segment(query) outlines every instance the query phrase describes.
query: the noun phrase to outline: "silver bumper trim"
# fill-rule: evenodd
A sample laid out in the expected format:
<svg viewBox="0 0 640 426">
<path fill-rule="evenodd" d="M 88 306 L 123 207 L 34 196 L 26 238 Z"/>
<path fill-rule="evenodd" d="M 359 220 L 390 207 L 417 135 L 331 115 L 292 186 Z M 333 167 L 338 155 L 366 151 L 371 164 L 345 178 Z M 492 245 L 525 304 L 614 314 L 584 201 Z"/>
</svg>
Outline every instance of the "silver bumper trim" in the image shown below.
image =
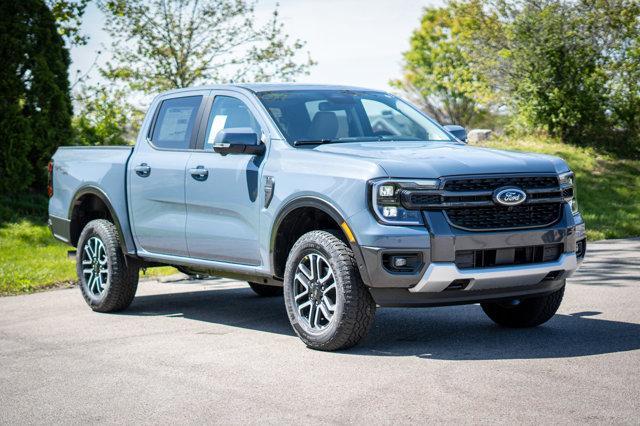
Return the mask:
<svg viewBox="0 0 640 426">
<path fill-rule="evenodd" d="M 419 283 L 408 290 L 412 292 L 441 292 L 450 285 L 452 281 L 460 279 L 467 279 L 471 280 L 469 284 L 463 291 L 495 289 L 531 285 L 539 283 L 551 271 L 564 271 L 569 275 L 577 269 L 578 265 L 575 253 L 564 253 L 557 261 L 536 264 L 469 269 L 460 269 L 452 262 L 439 262 L 431 263 L 423 275 Z"/>
</svg>

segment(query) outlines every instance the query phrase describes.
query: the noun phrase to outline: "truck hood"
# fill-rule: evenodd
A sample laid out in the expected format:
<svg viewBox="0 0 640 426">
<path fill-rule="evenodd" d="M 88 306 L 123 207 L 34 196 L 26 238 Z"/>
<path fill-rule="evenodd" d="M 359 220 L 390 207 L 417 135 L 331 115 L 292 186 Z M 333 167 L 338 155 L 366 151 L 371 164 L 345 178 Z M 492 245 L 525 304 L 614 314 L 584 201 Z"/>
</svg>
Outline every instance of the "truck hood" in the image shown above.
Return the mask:
<svg viewBox="0 0 640 426">
<path fill-rule="evenodd" d="M 314 150 L 369 160 L 376 163 L 386 171 L 390 177 L 407 178 L 434 178 L 455 175 L 505 173 L 561 173 L 569 170 L 565 162 L 559 158 L 547 155 L 524 153 L 469 146 L 464 144 L 451 142 L 364 142 L 358 143 L 327 144 L 319 146 Z"/>
</svg>

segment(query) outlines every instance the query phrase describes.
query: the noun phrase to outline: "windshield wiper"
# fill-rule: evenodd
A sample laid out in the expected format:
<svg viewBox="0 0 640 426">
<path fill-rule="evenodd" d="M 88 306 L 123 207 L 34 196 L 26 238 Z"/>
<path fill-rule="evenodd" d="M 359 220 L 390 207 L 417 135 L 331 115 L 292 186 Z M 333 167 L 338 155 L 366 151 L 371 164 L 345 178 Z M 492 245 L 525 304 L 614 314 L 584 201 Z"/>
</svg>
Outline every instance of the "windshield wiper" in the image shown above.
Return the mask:
<svg viewBox="0 0 640 426">
<path fill-rule="evenodd" d="M 331 139 L 300 139 L 293 142 L 294 147 L 295 146 L 308 145 L 317 145 L 322 144 L 333 143 L 337 142 L 337 140 Z"/>
</svg>

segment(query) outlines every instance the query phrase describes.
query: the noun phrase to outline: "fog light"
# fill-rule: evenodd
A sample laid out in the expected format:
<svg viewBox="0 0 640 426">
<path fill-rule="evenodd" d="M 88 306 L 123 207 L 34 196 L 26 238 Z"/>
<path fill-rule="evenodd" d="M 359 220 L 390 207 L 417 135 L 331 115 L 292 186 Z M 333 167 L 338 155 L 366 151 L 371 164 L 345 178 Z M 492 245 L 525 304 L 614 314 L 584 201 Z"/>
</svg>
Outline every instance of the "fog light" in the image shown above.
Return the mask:
<svg viewBox="0 0 640 426">
<path fill-rule="evenodd" d="M 393 259 L 393 263 L 395 267 L 405 267 L 407 264 L 407 259 L 403 257 L 394 257 Z"/>
<path fill-rule="evenodd" d="M 394 206 L 384 206 L 383 209 L 383 216 L 386 217 L 397 217 L 398 213 L 398 208 Z"/>
</svg>

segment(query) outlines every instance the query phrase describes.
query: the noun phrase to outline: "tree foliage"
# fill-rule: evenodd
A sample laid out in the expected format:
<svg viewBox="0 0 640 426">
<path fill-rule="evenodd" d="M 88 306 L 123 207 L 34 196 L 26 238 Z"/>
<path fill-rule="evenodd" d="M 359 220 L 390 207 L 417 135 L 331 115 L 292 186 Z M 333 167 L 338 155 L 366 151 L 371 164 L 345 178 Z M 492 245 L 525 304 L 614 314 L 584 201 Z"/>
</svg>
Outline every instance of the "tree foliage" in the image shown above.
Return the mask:
<svg viewBox="0 0 640 426">
<path fill-rule="evenodd" d="M 127 94 L 125 90 L 102 85 L 90 86 L 82 86 L 75 98 L 76 104 L 80 112 L 73 120 L 76 141 L 77 145 L 126 145 L 134 143 L 144 115 L 144 112 L 127 102 Z"/>
<path fill-rule="evenodd" d="M 0 2 L 0 56 L 3 60 L 3 65 L 0 69 L 0 127 L 2 131 L 0 153 L 0 194 L 17 194 L 30 188 L 43 191 L 46 184 L 46 165 L 57 146 L 70 143 L 72 137 L 71 124 L 72 107 L 69 94 L 68 71 L 70 59 L 62 38 L 57 29 L 54 16 L 42 0 L 23 0 L 17 1 Z"/>
<path fill-rule="evenodd" d="M 305 73 L 314 62 L 308 57 L 300 62 L 298 56 L 305 43 L 299 40 L 291 40 L 285 33 L 276 8 L 269 22 L 262 26 L 257 26 L 254 14 L 254 3 L 243 0 L 104 0 L 99 4 L 107 17 L 105 28 L 113 40 L 112 47 L 113 61 L 102 69 L 103 75 L 116 82 L 123 83 L 133 90 L 149 93 L 167 89 L 187 87 L 195 84 L 253 80 L 262 81 L 273 79 L 290 80 L 301 73 Z"/>
<path fill-rule="evenodd" d="M 82 20 L 86 7 L 90 0 L 46 0 L 46 4 L 50 9 L 58 26 L 58 32 L 69 41 L 71 45 L 82 45 L 87 43 L 87 36 L 81 33 L 81 28 Z"/>
<path fill-rule="evenodd" d="M 405 56 L 408 81 L 413 81 L 424 97 L 440 99 L 456 99 L 456 88 L 461 87 L 466 102 L 484 106 L 490 101 L 497 105 L 504 105 L 513 119 L 513 125 L 530 130 L 542 130 L 568 143 L 616 145 L 624 151 L 637 149 L 639 140 L 640 116 L 640 3 L 634 0 L 451 0 L 443 9 L 426 9 L 421 26 L 414 34 L 410 50 Z M 460 83 L 451 84 L 453 78 Z"/>
<path fill-rule="evenodd" d="M 419 27 L 413 33 L 410 40 L 410 49 L 404 53 L 404 77 L 390 83 L 404 91 L 412 100 L 440 122 L 470 125 L 480 114 L 482 104 L 487 102 L 487 87 L 482 75 L 477 73 L 471 65 L 472 57 L 467 47 L 461 40 L 468 29 L 458 15 L 454 7 L 426 8 Z"/>
</svg>

